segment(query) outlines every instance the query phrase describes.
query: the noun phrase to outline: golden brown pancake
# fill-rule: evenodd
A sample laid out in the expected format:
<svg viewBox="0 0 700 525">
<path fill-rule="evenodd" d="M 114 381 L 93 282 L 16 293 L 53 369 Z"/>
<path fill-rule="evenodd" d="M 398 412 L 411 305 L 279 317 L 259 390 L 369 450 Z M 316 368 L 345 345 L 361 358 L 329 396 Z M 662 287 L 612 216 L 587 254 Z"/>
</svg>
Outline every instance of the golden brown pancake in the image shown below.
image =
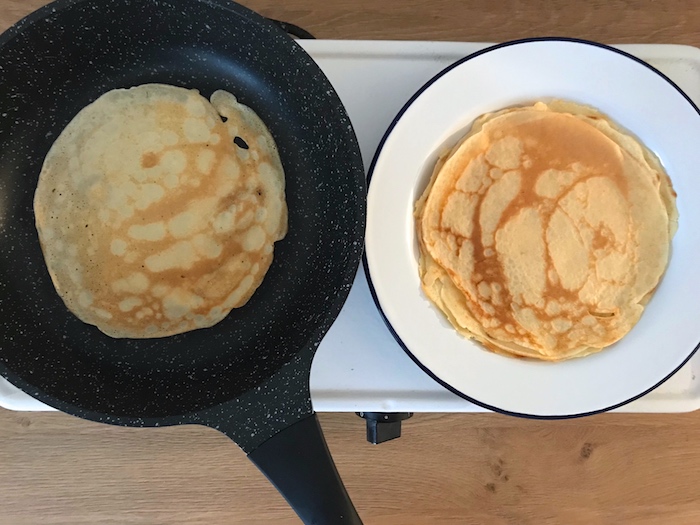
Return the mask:
<svg viewBox="0 0 700 525">
<path fill-rule="evenodd" d="M 57 291 L 69 309 L 83 321 L 92 324 L 110 336 L 136 338 L 162 337 L 216 324 L 232 310 L 245 304 L 261 283 L 273 259 L 273 243 L 283 238 L 287 229 L 284 174 L 277 150 L 269 131 L 255 113 L 224 91 L 216 91 L 209 102 L 195 90 L 149 83 L 135 88 L 109 91 L 81 111 L 62 132 L 45 158 L 34 200 L 36 224 L 47 267 Z"/>
<path fill-rule="evenodd" d="M 419 267 L 423 290 L 459 332 L 500 353 L 556 361 L 591 354 L 621 339 L 636 324 L 665 270 L 678 219 L 671 182 L 654 155 L 636 139 L 595 110 L 571 102 L 558 101 L 505 110 L 480 117 L 466 137 L 437 163 L 430 183 L 416 205 L 415 215 L 420 251 Z"/>
</svg>

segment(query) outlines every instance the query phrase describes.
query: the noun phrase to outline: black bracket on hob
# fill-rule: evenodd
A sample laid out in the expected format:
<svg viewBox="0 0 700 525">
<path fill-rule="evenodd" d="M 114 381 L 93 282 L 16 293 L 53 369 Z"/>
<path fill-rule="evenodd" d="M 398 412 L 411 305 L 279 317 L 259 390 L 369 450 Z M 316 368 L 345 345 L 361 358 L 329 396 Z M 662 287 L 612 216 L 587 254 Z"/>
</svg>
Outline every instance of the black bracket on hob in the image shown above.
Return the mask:
<svg viewBox="0 0 700 525">
<path fill-rule="evenodd" d="M 367 441 L 376 445 L 400 437 L 402 421 L 412 417 L 414 413 L 393 413 L 371 412 L 357 412 L 356 414 L 366 420 L 367 432 Z"/>
</svg>

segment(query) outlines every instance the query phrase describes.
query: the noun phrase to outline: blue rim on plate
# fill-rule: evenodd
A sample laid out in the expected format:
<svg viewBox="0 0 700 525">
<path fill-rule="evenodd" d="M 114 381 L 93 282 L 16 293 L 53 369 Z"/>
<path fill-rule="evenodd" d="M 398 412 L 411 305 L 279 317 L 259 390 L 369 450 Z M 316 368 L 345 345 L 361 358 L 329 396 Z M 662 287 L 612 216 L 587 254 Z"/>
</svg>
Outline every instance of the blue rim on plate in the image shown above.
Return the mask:
<svg viewBox="0 0 700 525">
<path fill-rule="evenodd" d="M 400 346 L 412 360 L 418 366 L 435 381 L 454 394 L 478 406 L 497 413 L 529 419 L 546 420 L 552 420 L 571 419 L 603 413 L 616 409 L 634 401 L 646 395 L 660 386 L 668 380 L 685 365 L 693 357 L 700 347 L 700 341 L 693 349 L 680 365 L 656 384 L 644 391 L 624 401 L 605 408 L 587 412 L 561 415 L 538 415 L 509 411 L 480 401 L 455 388 L 441 379 L 415 356 L 400 337 L 388 319 L 381 305 L 377 295 L 370 271 L 365 250 L 362 259 L 363 268 L 366 276 L 372 298 L 387 328 Z M 645 61 L 629 53 L 605 44 L 583 39 L 564 37 L 534 37 L 514 40 L 494 45 L 475 52 L 449 65 L 426 82 L 406 103 L 397 114 L 384 134 L 375 152 L 368 171 L 367 180 L 369 188 L 377 161 L 382 151 L 386 141 L 401 118 L 418 97 L 439 79 L 456 67 L 474 58 L 499 49 L 525 43 L 553 41 L 558 42 L 570 42 L 588 45 L 608 50 L 628 58 L 644 66 L 662 78 L 678 91 L 700 116 L 700 109 L 680 87 L 666 75 Z"/>
</svg>

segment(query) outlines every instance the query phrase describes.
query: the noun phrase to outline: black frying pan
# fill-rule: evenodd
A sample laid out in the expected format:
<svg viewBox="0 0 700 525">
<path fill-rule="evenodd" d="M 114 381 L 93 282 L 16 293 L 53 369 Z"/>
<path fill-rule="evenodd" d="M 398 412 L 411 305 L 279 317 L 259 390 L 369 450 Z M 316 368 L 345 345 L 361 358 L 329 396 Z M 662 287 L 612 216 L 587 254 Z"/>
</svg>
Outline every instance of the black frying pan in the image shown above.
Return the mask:
<svg viewBox="0 0 700 525">
<path fill-rule="evenodd" d="M 335 469 L 310 403 L 309 374 L 313 353 L 346 299 L 360 259 L 364 229 L 366 187 L 359 148 L 348 118 L 332 87 L 311 58 L 274 24 L 229 0 L 59 0 L 30 15 L 0 37 L 0 373 L 24 391 L 59 410 L 94 421 L 131 426 L 159 426 L 194 423 L 216 428 L 234 440 L 272 481 L 306 523 L 361 523 Z M 32 202 L 42 161 L 55 138 L 77 112 L 107 90 L 157 81 L 201 90 L 206 97 L 220 87 L 234 93 L 263 119 L 275 137 L 286 173 L 290 233 L 275 248 L 275 258 L 267 276 L 248 304 L 212 328 L 156 340 L 114 340 L 70 314 L 56 293 L 46 270 L 34 225 Z"/>
</svg>

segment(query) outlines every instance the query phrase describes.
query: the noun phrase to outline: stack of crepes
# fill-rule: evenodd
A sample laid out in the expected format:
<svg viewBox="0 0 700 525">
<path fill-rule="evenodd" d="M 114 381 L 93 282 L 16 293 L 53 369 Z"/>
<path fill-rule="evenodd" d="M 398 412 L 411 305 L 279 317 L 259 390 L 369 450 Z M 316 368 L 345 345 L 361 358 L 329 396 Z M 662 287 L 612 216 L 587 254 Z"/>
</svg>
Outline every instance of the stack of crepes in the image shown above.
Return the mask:
<svg viewBox="0 0 700 525">
<path fill-rule="evenodd" d="M 590 355 L 622 339 L 637 323 L 668 265 L 671 243 L 678 221 L 673 188 L 658 159 L 639 141 L 598 111 L 565 100 L 507 109 L 480 117 L 459 144 L 439 159 L 427 188 L 416 204 L 415 215 L 420 251 L 419 269 L 424 293 L 446 316 L 457 331 L 498 353 L 554 361 Z"/>
</svg>

